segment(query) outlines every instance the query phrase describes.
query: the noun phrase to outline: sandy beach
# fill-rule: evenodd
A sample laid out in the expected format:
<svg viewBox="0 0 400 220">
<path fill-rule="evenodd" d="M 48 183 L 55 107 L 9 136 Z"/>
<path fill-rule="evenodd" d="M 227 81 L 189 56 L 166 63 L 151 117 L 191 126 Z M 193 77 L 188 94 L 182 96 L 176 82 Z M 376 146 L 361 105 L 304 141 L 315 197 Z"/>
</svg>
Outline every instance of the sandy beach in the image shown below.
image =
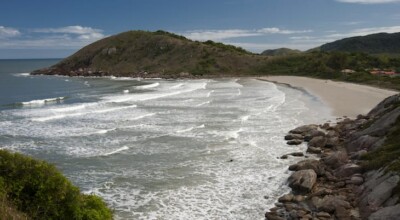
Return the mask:
<svg viewBox="0 0 400 220">
<path fill-rule="evenodd" d="M 290 76 L 269 76 L 267 77 L 261 77 L 258 79 L 285 84 L 289 84 L 290 86 L 304 89 L 308 92 L 317 97 L 324 103 L 332 109 L 332 115 L 339 117 L 346 116 L 354 119 L 358 114 L 366 114 L 381 101 L 387 97 L 398 93 L 397 91 L 382 89 L 369 86 L 343 82 L 328 80 L 324 80 L 304 77 Z"/>
</svg>

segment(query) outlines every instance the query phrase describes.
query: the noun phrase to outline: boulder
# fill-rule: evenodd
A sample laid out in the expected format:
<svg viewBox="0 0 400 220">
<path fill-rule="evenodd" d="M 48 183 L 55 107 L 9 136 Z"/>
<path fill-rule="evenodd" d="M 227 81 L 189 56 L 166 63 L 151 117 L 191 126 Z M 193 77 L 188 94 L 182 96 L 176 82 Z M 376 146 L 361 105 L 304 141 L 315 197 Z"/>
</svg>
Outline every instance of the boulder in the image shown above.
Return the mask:
<svg viewBox="0 0 400 220">
<path fill-rule="evenodd" d="M 302 192 L 310 192 L 313 187 L 315 184 L 317 179 L 317 175 L 315 171 L 311 169 L 306 169 L 308 170 L 302 170 L 294 172 L 289 178 L 288 181 L 290 187 L 294 190 Z"/>
<path fill-rule="evenodd" d="M 327 140 L 325 146 L 325 147 L 329 148 L 332 148 L 338 146 L 340 143 L 340 141 L 339 137 L 329 137 L 331 138 L 327 138 Z"/>
<path fill-rule="evenodd" d="M 312 129 L 314 130 L 311 130 L 305 133 L 304 138 L 305 141 L 309 141 L 315 137 L 316 137 L 320 136 L 325 137 L 325 133 L 323 131 L 316 129 Z"/>
<path fill-rule="evenodd" d="M 325 157 L 321 159 L 324 163 L 324 164 L 333 169 L 335 169 L 341 166 L 347 162 L 348 158 L 347 153 L 346 153 L 342 151 L 339 151 L 332 153 Z"/>
<path fill-rule="evenodd" d="M 341 177 L 349 177 L 357 173 L 361 173 L 363 170 L 361 166 L 355 164 L 349 163 L 350 164 L 345 164 L 340 167 L 336 170 L 335 171 L 336 176 Z"/>
<path fill-rule="evenodd" d="M 299 127 L 298 127 L 290 131 L 289 132 L 289 133 L 296 134 L 304 134 L 309 131 L 312 130 L 318 129 L 316 128 L 319 126 L 315 125 L 304 125 Z"/>
<path fill-rule="evenodd" d="M 311 169 L 315 171 L 317 175 L 322 175 L 325 173 L 323 168 L 318 160 L 312 159 L 306 159 L 308 160 L 304 160 L 290 166 L 289 165 L 289 170 L 294 171 L 304 170 Z"/>
<path fill-rule="evenodd" d="M 317 136 L 315 137 L 314 137 L 309 141 L 308 146 L 309 147 L 321 148 L 325 146 L 327 142 L 327 139 L 325 137 L 321 136 Z"/>
<path fill-rule="evenodd" d="M 304 156 L 304 153 L 302 152 L 294 152 L 289 154 L 287 154 L 295 157 L 300 157 Z"/>
<path fill-rule="evenodd" d="M 400 204 L 398 204 L 396 205 L 387 207 L 380 209 L 369 216 L 368 220 L 396 220 L 400 219 Z"/>
<path fill-rule="evenodd" d="M 340 136 L 339 135 L 339 133 L 338 132 L 333 130 L 329 130 L 326 135 L 327 138 L 336 137 Z"/>
<path fill-rule="evenodd" d="M 304 139 L 303 135 L 299 134 L 289 134 L 285 136 L 284 138 L 285 140 L 289 140 L 300 139 L 298 140 Z"/>
<path fill-rule="evenodd" d="M 338 196 L 327 195 L 322 198 L 316 197 L 312 197 L 311 201 L 312 203 L 318 211 L 322 211 L 330 213 L 332 213 L 336 211 L 338 207 L 342 207 L 346 209 L 351 208 L 350 203 L 344 200 L 342 197 Z"/>
<path fill-rule="evenodd" d="M 350 180 L 350 183 L 356 185 L 361 185 L 364 181 L 364 179 L 362 177 L 358 176 L 352 176 Z"/>
<path fill-rule="evenodd" d="M 294 199 L 294 195 L 292 194 L 287 194 L 285 195 L 284 195 L 277 200 L 282 203 L 290 202 Z"/>
<path fill-rule="evenodd" d="M 289 145 L 299 145 L 303 143 L 303 141 L 298 139 L 294 139 L 296 140 L 291 140 L 286 143 Z"/>
<path fill-rule="evenodd" d="M 307 152 L 313 154 L 321 154 L 322 150 L 320 148 L 316 147 L 308 147 Z"/>
</svg>

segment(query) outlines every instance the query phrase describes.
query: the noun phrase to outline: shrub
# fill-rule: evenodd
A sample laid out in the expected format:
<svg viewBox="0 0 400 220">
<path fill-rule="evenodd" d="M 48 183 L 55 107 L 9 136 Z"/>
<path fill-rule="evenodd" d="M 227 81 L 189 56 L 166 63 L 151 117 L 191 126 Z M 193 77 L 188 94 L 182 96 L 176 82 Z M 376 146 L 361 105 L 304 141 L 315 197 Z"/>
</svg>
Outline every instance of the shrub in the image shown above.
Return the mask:
<svg viewBox="0 0 400 220">
<path fill-rule="evenodd" d="M 19 210 L 25 213 L 33 219 L 91 219 L 112 219 L 112 214 L 110 210 L 100 198 L 94 195 L 85 195 L 81 194 L 79 189 L 76 187 L 57 170 L 56 167 L 44 161 L 37 160 L 17 153 L 11 153 L 5 150 L 0 150 L 0 178 L 3 191 L 10 202 Z"/>
</svg>

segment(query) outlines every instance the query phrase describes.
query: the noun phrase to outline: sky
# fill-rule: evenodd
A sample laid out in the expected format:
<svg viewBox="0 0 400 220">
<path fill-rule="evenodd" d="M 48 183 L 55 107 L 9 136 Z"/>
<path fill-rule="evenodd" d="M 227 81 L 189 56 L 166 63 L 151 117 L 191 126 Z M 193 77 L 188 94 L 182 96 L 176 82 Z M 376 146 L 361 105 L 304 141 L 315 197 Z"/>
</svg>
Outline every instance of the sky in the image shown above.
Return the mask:
<svg viewBox="0 0 400 220">
<path fill-rule="evenodd" d="M 381 32 L 393 33 L 400 32 L 400 0 L 42 0 L 38 1 L 26 0 L 5 0 L 0 3 L 0 59 L 35 58 L 63 58 L 72 54 L 84 46 L 102 38 L 130 30 L 146 30 L 150 31 L 163 30 L 182 35 L 190 39 L 202 41 L 211 40 L 242 47 L 247 50 L 258 53 L 268 49 L 274 49 L 282 47 L 304 50 L 310 49 L 332 41 L 348 37 L 365 35 Z"/>
</svg>

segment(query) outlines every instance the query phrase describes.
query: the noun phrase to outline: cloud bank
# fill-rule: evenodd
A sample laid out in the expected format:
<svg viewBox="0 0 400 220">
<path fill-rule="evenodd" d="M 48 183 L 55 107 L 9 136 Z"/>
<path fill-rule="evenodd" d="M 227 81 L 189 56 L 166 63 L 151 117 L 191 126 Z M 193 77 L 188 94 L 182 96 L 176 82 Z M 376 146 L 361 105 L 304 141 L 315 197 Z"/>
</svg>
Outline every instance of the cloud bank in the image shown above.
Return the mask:
<svg viewBox="0 0 400 220">
<path fill-rule="evenodd" d="M 194 40 L 204 41 L 208 40 L 219 41 L 234 38 L 246 37 L 259 36 L 274 34 L 282 34 L 287 35 L 291 34 L 306 33 L 312 32 L 312 30 L 291 30 L 281 29 L 274 27 L 269 28 L 264 28 L 252 30 L 240 29 L 235 29 L 213 30 L 202 30 L 188 31 L 181 34 L 188 38 Z"/>
<path fill-rule="evenodd" d="M 0 38 L 3 39 L 0 43 L 0 48 L 7 49 L 78 49 L 97 40 L 105 37 L 103 30 L 90 27 L 86 27 L 75 25 L 76 26 L 71 26 L 52 28 L 29 29 L 22 31 L 15 28 L 0 26 Z"/>
</svg>

